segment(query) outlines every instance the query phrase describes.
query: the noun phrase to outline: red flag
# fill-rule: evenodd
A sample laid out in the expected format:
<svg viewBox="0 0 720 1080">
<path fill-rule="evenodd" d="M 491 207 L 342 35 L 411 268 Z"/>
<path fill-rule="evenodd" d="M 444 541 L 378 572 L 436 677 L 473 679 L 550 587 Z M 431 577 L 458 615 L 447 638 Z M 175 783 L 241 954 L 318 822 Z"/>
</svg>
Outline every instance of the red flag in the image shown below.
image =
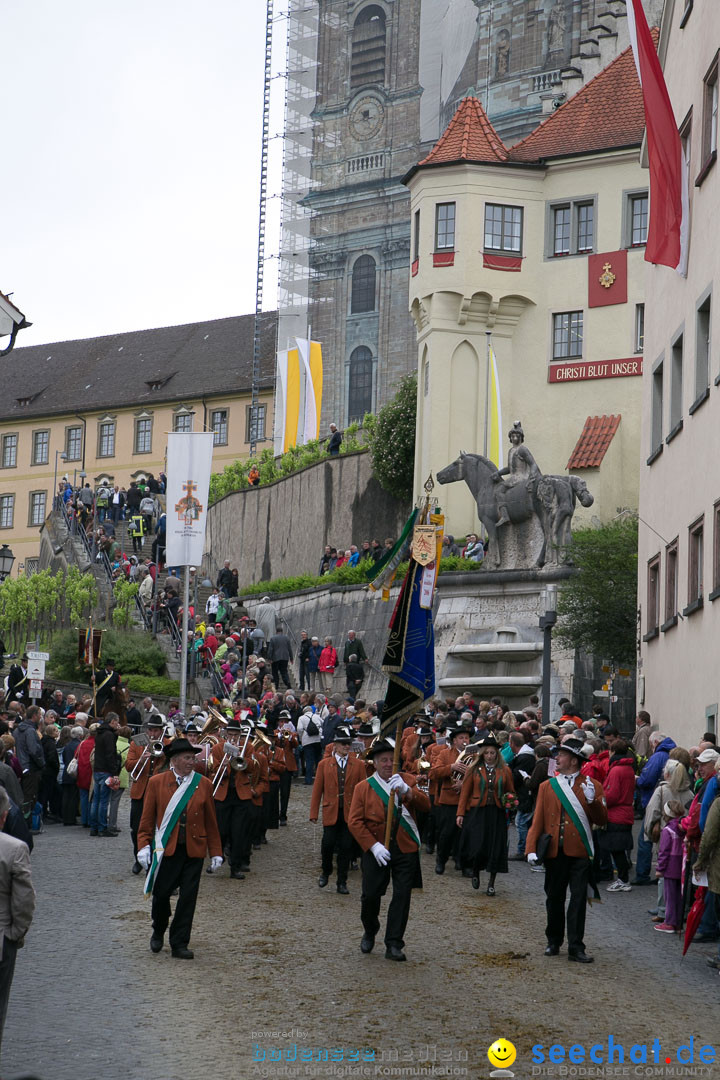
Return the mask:
<svg viewBox="0 0 720 1080">
<path fill-rule="evenodd" d="M 671 267 L 684 274 L 686 269 L 687 183 L 680 138 L 662 69 L 642 5 L 642 0 L 628 0 L 627 15 L 632 47 L 643 95 L 646 124 L 650 180 L 650 215 L 645 257 L 646 261 Z"/>
</svg>

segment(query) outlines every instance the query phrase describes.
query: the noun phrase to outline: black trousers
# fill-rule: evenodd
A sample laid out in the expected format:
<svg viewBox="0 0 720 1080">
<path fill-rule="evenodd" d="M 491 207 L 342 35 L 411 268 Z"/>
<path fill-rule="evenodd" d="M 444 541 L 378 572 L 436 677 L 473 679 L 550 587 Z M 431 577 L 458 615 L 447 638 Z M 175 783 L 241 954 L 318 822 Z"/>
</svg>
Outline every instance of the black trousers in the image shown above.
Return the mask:
<svg viewBox="0 0 720 1080">
<path fill-rule="evenodd" d="M 279 785 L 280 799 L 279 821 L 287 821 L 287 811 L 291 790 L 294 773 L 287 769 L 284 773 L 280 774 Z"/>
<path fill-rule="evenodd" d="M 22 810 L 26 819 L 30 819 L 36 802 L 40 786 L 42 770 L 30 767 L 29 771 L 23 773 L 21 780 L 21 784 L 23 795 L 23 803 Z"/>
<path fill-rule="evenodd" d="M 337 884 L 346 883 L 349 865 L 352 855 L 353 847 L 352 836 L 349 830 L 341 808 L 339 818 L 336 824 L 323 827 L 321 847 L 322 874 L 329 877 L 332 873 L 333 867 L 333 855 L 337 853 Z"/>
<path fill-rule="evenodd" d="M 78 789 L 75 783 L 62 784 L 62 817 L 64 825 L 75 825 L 78 811 Z"/>
<path fill-rule="evenodd" d="M 130 829 L 133 846 L 133 850 L 135 857 L 137 854 L 137 837 L 143 809 L 144 799 L 144 795 L 142 799 L 130 799 Z"/>
<path fill-rule="evenodd" d="M 385 937 L 386 946 L 394 945 L 400 948 L 404 947 L 404 934 L 408 921 L 413 884 L 418 873 L 419 853 L 406 854 L 401 852 L 396 844 L 391 843 L 391 864 L 380 868 L 370 850 L 362 854 L 362 881 L 361 918 L 365 934 L 374 939 L 380 928 L 379 916 L 381 901 L 392 878 L 393 894 L 388 910 Z"/>
<path fill-rule="evenodd" d="M 186 846 L 178 844 L 172 856 L 164 855 L 157 874 L 153 890 L 152 909 L 152 922 L 154 934 L 163 937 L 170 921 L 171 910 L 170 897 L 175 889 L 180 889 L 170 930 L 169 941 L 171 948 L 186 947 L 189 943 L 204 859 L 188 857 Z"/>
<path fill-rule="evenodd" d="M 457 805 L 440 805 L 436 803 L 435 808 L 435 817 L 437 829 L 437 857 L 444 865 L 452 853 L 455 858 L 457 853 L 460 831 L 456 824 L 457 810 Z"/>
<path fill-rule="evenodd" d="M 279 828 L 280 793 L 280 780 L 269 781 L 269 791 L 263 796 L 264 824 L 265 829 L 276 830 Z"/>
<path fill-rule="evenodd" d="M 589 858 L 569 857 L 561 849 L 556 858 L 545 859 L 545 886 L 547 919 L 546 936 L 549 944 L 559 947 L 563 943 L 567 919 L 568 953 L 585 951 L 584 936 L 590 863 Z M 568 887 L 571 895 L 565 915 L 565 903 Z"/>
<path fill-rule="evenodd" d="M 263 824 L 264 818 L 263 811 L 263 807 L 257 805 L 251 801 L 248 802 L 250 817 L 249 831 L 251 844 L 260 844 L 264 831 Z"/>
<path fill-rule="evenodd" d="M 14 973 L 18 944 L 5 937 L 2 944 L 2 955 L 0 961 L 0 1048 L 1 1046 L 8 1005 L 11 986 Z"/>
<path fill-rule="evenodd" d="M 286 688 L 290 689 L 291 687 L 288 670 L 288 661 L 272 661 L 271 663 L 273 683 L 278 690 L 280 685 L 279 680 L 281 676 Z"/>
<path fill-rule="evenodd" d="M 249 861 L 251 846 L 251 804 L 249 800 L 242 800 L 238 798 L 235 792 L 231 789 L 223 802 L 216 802 L 216 808 L 223 849 L 229 846 L 230 852 L 229 861 L 231 871 L 239 870 L 240 865 Z"/>
</svg>

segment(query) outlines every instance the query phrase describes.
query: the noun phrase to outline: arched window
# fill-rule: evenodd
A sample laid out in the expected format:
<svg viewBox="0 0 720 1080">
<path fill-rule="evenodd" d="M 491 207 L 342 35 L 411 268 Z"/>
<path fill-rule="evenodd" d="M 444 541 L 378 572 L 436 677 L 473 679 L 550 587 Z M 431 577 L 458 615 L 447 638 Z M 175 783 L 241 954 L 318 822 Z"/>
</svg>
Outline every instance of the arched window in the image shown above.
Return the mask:
<svg viewBox="0 0 720 1080">
<path fill-rule="evenodd" d="M 385 84 L 385 74 L 386 30 L 385 14 L 382 8 L 374 4 L 363 9 L 359 14 L 354 24 L 352 36 L 351 89 L 371 84 Z"/>
<path fill-rule="evenodd" d="M 375 311 L 376 271 L 376 262 L 370 255 L 362 255 L 355 261 L 352 271 L 351 314 Z"/>
<path fill-rule="evenodd" d="M 348 403 L 348 422 L 359 421 L 363 419 L 364 415 L 372 409 L 372 354 L 370 349 L 364 346 L 360 346 L 353 351 L 350 358 Z"/>
</svg>

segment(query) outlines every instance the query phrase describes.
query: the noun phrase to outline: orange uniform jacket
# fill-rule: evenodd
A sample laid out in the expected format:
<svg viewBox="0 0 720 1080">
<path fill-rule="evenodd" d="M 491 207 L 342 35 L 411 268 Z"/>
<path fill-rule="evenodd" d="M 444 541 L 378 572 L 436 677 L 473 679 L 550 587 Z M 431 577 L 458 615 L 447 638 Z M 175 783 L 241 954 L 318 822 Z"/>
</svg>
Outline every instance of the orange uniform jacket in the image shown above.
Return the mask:
<svg viewBox="0 0 720 1080">
<path fill-rule="evenodd" d="M 279 744 L 284 753 L 285 767 L 287 772 L 297 772 L 297 762 L 293 751 L 298 745 L 298 736 L 294 734 L 289 738 L 283 738 Z"/>
<path fill-rule="evenodd" d="M 387 810 L 381 799 L 370 786 L 368 781 L 364 780 L 355 787 L 348 823 L 351 833 L 364 852 L 368 850 L 377 842 L 384 843 L 386 826 Z M 430 799 L 415 787 L 416 778 L 408 774 L 401 774 L 406 783 L 412 788 L 403 801 L 415 820 L 418 812 L 430 812 Z M 396 835 L 397 844 L 401 852 L 414 854 L 418 849 L 417 845 L 403 827 L 398 827 Z"/>
<path fill-rule="evenodd" d="M 450 805 L 457 806 L 459 801 L 459 791 L 455 791 L 452 786 L 451 768 L 461 752 L 448 745 L 437 753 L 433 760 L 433 765 L 429 773 L 430 781 L 438 781 L 438 792 L 436 798 L 436 805 Z"/>
<path fill-rule="evenodd" d="M 218 802 L 223 802 L 227 795 L 230 778 L 234 777 L 236 792 L 240 800 L 249 800 L 253 798 L 253 787 L 258 782 L 260 775 L 260 768 L 255 758 L 247 748 L 245 756 L 249 763 L 248 769 L 244 771 L 233 771 L 228 764 L 225 770 L 223 778 L 214 797 Z M 219 743 L 214 746 L 211 753 L 212 771 L 210 778 L 214 786 L 215 777 L 224 756 L 223 744 Z"/>
<path fill-rule="evenodd" d="M 473 769 L 464 775 L 458 807 L 458 817 L 464 817 L 469 809 L 487 805 L 491 789 L 488 783 L 486 770 L 481 766 L 482 773 L 484 773 L 484 784 L 481 784 L 480 770 Z M 498 770 L 502 775 L 502 793 L 514 793 L 514 784 L 511 770 L 507 765 L 498 763 L 495 774 L 495 783 L 492 787 L 493 800 L 496 806 L 502 806 L 497 793 L 497 784 Z"/>
<path fill-rule="evenodd" d="M 587 852 L 578 832 L 559 801 L 548 780 L 543 782 L 539 787 L 533 819 L 526 841 L 525 854 L 536 853 L 536 845 L 540 834 L 549 834 L 551 838 L 546 856 L 553 859 L 558 854 L 561 813 L 564 819 L 564 830 L 563 849 L 566 855 L 573 857 L 587 857 Z M 607 823 L 607 809 L 602 786 L 598 781 L 591 780 L 596 792 L 594 800 L 588 804 L 582 789 L 582 784 L 588 778 L 578 777 L 573 786 L 573 791 L 582 805 L 591 824 L 601 827 Z"/>
<path fill-rule="evenodd" d="M 338 790 L 337 763 L 334 757 L 323 757 L 318 765 L 311 795 L 310 820 L 315 821 L 318 817 L 321 804 L 323 826 L 336 825 L 338 816 Z M 343 814 L 345 821 L 349 823 L 350 809 L 356 785 L 365 780 L 367 775 L 364 761 L 349 755 L 347 760 L 343 804 Z"/>
<path fill-rule="evenodd" d="M 195 858 L 204 858 L 207 852 L 212 856 L 222 856 L 222 851 L 210 781 L 202 777 L 186 808 L 186 845 L 188 856 Z M 170 769 L 151 778 L 146 789 L 143 811 L 138 831 L 138 849 L 148 845 L 153 847 L 156 827 L 160 825 L 166 808 L 177 788 L 176 776 Z M 179 829 L 177 824 L 171 835 L 164 853 L 171 856 L 175 851 Z"/>
<path fill-rule="evenodd" d="M 143 798 L 150 777 L 156 774 L 166 763 L 165 755 L 158 757 L 151 757 L 149 761 L 145 763 L 141 773 L 137 779 L 130 783 L 130 798 L 139 800 Z M 139 760 L 143 752 L 147 748 L 131 741 L 128 749 L 125 766 L 129 777 Z"/>
<path fill-rule="evenodd" d="M 286 771 L 285 753 L 282 747 L 275 745 L 269 753 L 271 754 L 269 761 L 269 780 L 272 782 L 279 782 L 280 774 Z"/>
</svg>

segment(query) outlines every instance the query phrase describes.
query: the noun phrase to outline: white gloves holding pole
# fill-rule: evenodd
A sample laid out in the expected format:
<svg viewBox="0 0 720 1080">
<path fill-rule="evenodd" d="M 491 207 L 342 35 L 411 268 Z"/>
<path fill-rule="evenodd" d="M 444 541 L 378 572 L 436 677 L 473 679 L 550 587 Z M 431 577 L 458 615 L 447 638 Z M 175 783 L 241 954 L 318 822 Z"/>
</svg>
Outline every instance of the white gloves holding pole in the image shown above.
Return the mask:
<svg viewBox="0 0 720 1080">
<path fill-rule="evenodd" d="M 370 849 L 379 866 L 383 867 L 388 865 L 391 860 L 391 855 L 389 850 L 381 842 L 376 842 Z"/>
<path fill-rule="evenodd" d="M 405 782 L 400 774 L 396 773 L 391 776 L 388 782 L 390 789 L 402 799 L 410 790 L 409 785 Z"/>
<path fill-rule="evenodd" d="M 150 845 L 148 845 L 137 851 L 137 861 L 142 866 L 145 871 L 149 870 L 152 858 Z"/>
</svg>

